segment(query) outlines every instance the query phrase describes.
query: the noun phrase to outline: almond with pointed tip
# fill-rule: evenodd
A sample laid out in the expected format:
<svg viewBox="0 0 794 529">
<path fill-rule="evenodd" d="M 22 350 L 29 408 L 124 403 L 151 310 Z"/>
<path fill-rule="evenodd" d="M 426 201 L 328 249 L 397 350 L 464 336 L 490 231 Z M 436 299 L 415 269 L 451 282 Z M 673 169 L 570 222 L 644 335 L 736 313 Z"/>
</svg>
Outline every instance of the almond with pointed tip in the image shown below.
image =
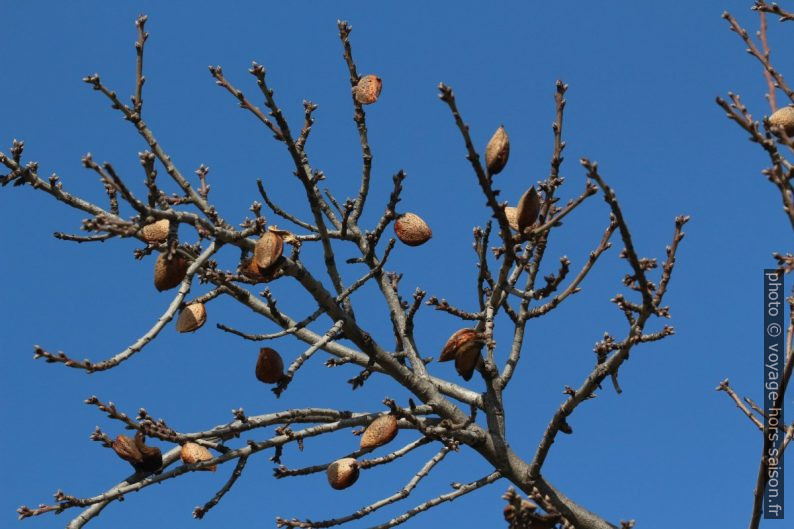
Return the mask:
<svg viewBox="0 0 794 529">
<path fill-rule="evenodd" d="M 170 221 L 167 219 L 161 219 L 145 226 L 141 230 L 141 237 L 148 243 L 153 244 L 165 242 L 167 239 L 170 225 Z"/>
<path fill-rule="evenodd" d="M 207 448 L 197 443 L 192 442 L 188 442 L 182 445 L 180 453 L 181 460 L 186 464 L 193 464 L 202 461 L 207 461 L 213 459 L 213 456 Z M 199 469 L 206 471 L 216 471 L 218 465 L 213 465 Z"/>
<path fill-rule="evenodd" d="M 355 99 L 362 104 L 371 104 L 376 102 L 381 92 L 382 86 L 382 81 L 378 76 L 370 74 L 360 78 L 354 89 Z"/>
<path fill-rule="evenodd" d="M 284 365 L 281 357 L 278 352 L 270 348 L 266 347 L 260 350 L 255 370 L 256 378 L 262 382 L 270 384 L 277 383 L 284 377 L 283 369 Z"/>
<path fill-rule="evenodd" d="M 486 165 L 489 173 L 493 175 L 502 171 L 508 161 L 510 148 L 508 134 L 501 124 L 487 144 L 485 153 Z"/>
<path fill-rule="evenodd" d="M 793 139 L 794 139 L 794 106 L 789 105 L 781 108 L 776 111 L 768 118 L 770 125 L 781 128 L 785 131 L 786 135 Z"/>
<path fill-rule="evenodd" d="M 394 224 L 394 230 L 398 239 L 405 244 L 411 246 L 418 246 L 428 241 L 432 236 L 432 231 L 423 219 L 414 213 L 405 213 L 397 217 Z"/>
<path fill-rule="evenodd" d="M 484 343 L 483 335 L 475 330 L 468 328 L 464 328 L 457 331 L 451 335 L 442 350 L 439 359 L 440 362 L 446 362 L 455 359 L 462 350 L 468 356 L 469 351 L 473 349 L 478 354 Z"/>
<path fill-rule="evenodd" d="M 361 436 L 360 443 L 360 449 L 366 449 L 376 448 L 386 444 L 393 440 L 398 432 L 398 421 L 396 417 L 390 414 L 379 417 L 369 424 Z"/>
<path fill-rule="evenodd" d="M 279 235 L 269 230 L 256 242 L 253 260 L 255 264 L 259 269 L 260 273 L 264 276 L 271 271 L 272 267 L 277 266 L 278 260 L 281 258 L 283 250 L 283 238 Z"/>
<path fill-rule="evenodd" d="M 332 488 L 339 490 L 347 488 L 355 483 L 359 476 L 359 465 L 355 458 L 342 458 L 330 464 L 327 470 L 327 479 Z"/>
<path fill-rule="evenodd" d="M 521 196 L 517 209 L 516 220 L 519 232 L 523 233 L 525 229 L 533 225 L 537 219 L 540 211 L 540 200 L 534 185 Z"/>
<path fill-rule="evenodd" d="M 185 259 L 178 255 L 173 255 L 169 261 L 166 257 L 166 252 L 159 255 L 155 263 L 154 274 L 154 284 L 158 291 L 163 291 L 171 289 L 179 285 L 185 277 L 188 267 L 188 263 Z"/>
<path fill-rule="evenodd" d="M 181 312 L 177 321 L 176 326 L 177 332 L 182 333 L 192 332 L 203 326 L 206 321 L 206 310 L 204 304 L 199 302 L 195 302 L 185 307 Z"/>
</svg>

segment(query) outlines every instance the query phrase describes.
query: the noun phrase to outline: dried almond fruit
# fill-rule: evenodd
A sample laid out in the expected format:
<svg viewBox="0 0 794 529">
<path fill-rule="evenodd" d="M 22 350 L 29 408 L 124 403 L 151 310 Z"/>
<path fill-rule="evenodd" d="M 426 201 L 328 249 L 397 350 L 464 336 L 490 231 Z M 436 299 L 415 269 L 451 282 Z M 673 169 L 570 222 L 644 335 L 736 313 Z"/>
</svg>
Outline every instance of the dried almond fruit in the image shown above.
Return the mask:
<svg viewBox="0 0 794 529">
<path fill-rule="evenodd" d="M 793 139 L 794 139 L 794 106 L 789 105 L 781 108 L 776 111 L 768 118 L 770 125 L 781 128 L 785 131 L 786 135 Z"/>
<path fill-rule="evenodd" d="M 166 241 L 169 232 L 170 222 L 168 219 L 161 219 L 145 226 L 141 230 L 141 235 L 146 242 L 152 244 L 161 243 Z"/>
<path fill-rule="evenodd" d="M 260 350 L 255 370 L 256 378 L 262 382 L 272 384 L 281 381 L 284 376 L 283 369 L 284 365 L 281 357 L 278 352 L 270 348 L 265 347 Z"/>
<path fill-rule="evenodd" d="M 204 304 L 199 302 L 195 302 L 185 307 L 181 312 L 177 321 L 176 326 L 177 332 L 182 333 L 192 332 L 203 326 L 206 321 L 206 310 Z"/>
<path fill-rule="evenodd" d="M 188 263 L 185 259 L 178 255 L 173 255 L 169 261 L 166 257 L 166 253 L 161 253 L 158 257 L 155 263 L 154 274 L 154 284 L 158 291 L 163 291 L 171 289 L 179 285 L 185 277 L 188 267 Z"/>
<path fill-rule="evenodd" d="M 263 276 L 267 275 L 276 264 L 281 257 L 283 252 L 283 238 L 279 235 L 269 230 L 257 241 L 255 245 L 253 261 Z"/>
<path fill-rule="evenodd" d="M 406 213 L 397 217 L 394 226 L 395 233 L 399 240 L 405 244 L 411 246 L 418 246 L 428 241 L 432 236 L 432 232 L 429 226 L 418 215 L 411 213 Z"/>
<path fill-rule="evenodd" d="M 371 104 L 377 101 L 382 89 L 382 80 L 378 76 L 370 74 L 360 78 L 354 89 L 355 99 L 362 104 Z"/>
<path fill-rule="evenodd" d="M 462 350 L 468 356 L 469 350 L 475 350 L 478 354 L 484 344 L 484 339 L 482 333 L 470 328 L 465 328 L 459 330 L 452 334 L 441 351 L 439 359 L 440 362 L 450 361 L 456 358 Z"/>
<path fill-rule="evenodd" d="M 509 142 L 509 138 L 504 128 L 501 124 L 489 141 L 486 147 L 485 156 L 487 169 L 490 174 L 496 174 L 502 171 L 508 160 L 510 148 Z"/>
<path fill-rule="evenodd" d="M 540 211 L 540 200 L 534 185 L 521 196 L 517 209 L 516 220 L 519 232 L 523 233 L 525 229 L 533 225 L 537 219 Z"/>
<path fill-rule="evenodd" d="M 181 460 L 186 464 L 193 464 L 202 461 L 207 461 L 213 459 L 213 456 L 207 448 L 199 444 L 191 442 L 188 442 L 182 445 L 180 453 Z M 214 471 L 217 469 L 217 465 L 212 465 L 207 467 L 201 468 L 201 470 L 210 471 Z"/>
<path fill-rule="evenodd" d="M 162 456 L 159 448 L 145 445 L 143 434 L 139 430 L 136 434 L 134 439 L 122 434 L 118 435 L 111 446 L 118 456 L 128 462 L 139 472 L 153 472 L 162 466 Z"/>
<path fill-rule="evenodd" d="M 478 363 L 481 358 L 480 354 L 481 346 L 476 347 L 467 347 L 459 350 L 455 358 L 455 366 L 458 373 L 463 379 L 467 381 L 471 379 L 474 371 Z"/>
<path fill-rule="evenodd" d="M 365 430 L 361 436 L 360 443 L 360 448 L 365 449 L 376 448 L 385 445 L 395 438 L 398 432 L 398 421 L 396 417 L 392 415 L 384 415 L 374 420 Z"/>
<path fill-rule="evenodd" d="M 327 479 L 332 488 L 339 490 L 347 488 L 355 483 L 359 476 L 359 469 L 358 462 L 353 458 L 342 458 L 330 464 L 327 470 Z"/>
</svg>

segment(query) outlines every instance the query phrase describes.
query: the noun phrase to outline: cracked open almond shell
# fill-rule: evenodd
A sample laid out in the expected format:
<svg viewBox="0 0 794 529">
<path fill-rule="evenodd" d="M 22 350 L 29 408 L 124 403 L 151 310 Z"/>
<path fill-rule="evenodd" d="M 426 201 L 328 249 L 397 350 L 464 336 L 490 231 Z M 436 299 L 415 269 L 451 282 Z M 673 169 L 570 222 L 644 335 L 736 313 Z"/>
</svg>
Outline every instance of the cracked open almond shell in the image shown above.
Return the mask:
<svg viewBox="0 0 794 529">
<path fill-rule="evenodd" d="M 141 230 L 141 236 L 147 243 L 154 244 L 165 242 L 167 239 L 170 225 L 170 221 L 167 219 L 161 219 L 145 226 Z"/>
<path fill-rule="evenodd" d="M 187 442 L 181 446 L 180 454 L 181 460 L 186 464 L 192 464 L 213 459 L 213 456 L 207 448 L 199 444 L 191 442 Z M 212 465 L 207 467 L 201 468 L 201 470 L 210 471 L 214 471 L 217 469 L 217 465 Z"/>
<path fill-rule="evenodd" d="M 490 174 L 496 174 L 502 171 L 508 161 L 510 149 L 509 138 L 507 132 L 501 124 L 487 144 L 485 154 L 486 166 Z"/>
<path fill-rule="evenodd" d="M 284 367 L 283 361 L 279 353 L 271 348 L 266 347 L 260 349 L 255 370 L 256 378 L 262 382 L 270 384 L 277 383 L 283 379 L 284 375 L 283 369 Z"/>
<path fill-rule="evenodd" d="M 268 230 L 256 243 L 254 251 L 253 262 L 263 277 L 269 276 L 278 265 L 283 253 L 283 248 L 284 240 L 281 235 Z"/>
<path fill-rule="evenodd" d="M 167 259 L 165 251 L 164 253 L 160 253 L 155 263 L 154 272 L 154 284 L 158 291 L 162 291 L 169 290 L 179 285 L 185 277 L 188 267 L 188 263 L 185 259 L 178 255 L 173 255 L 171 259 Z"/>
<path fill-rule="evenodd" d="M 425 221 L 420 217 L 413 213 L 405 213 L 397 217 L 394 224 L 394 230 L 398 239 L 405 244 L 411 246 L 418 246 L 428 241 L 432 236 L 432 231 Z"/>
<path fill-rule="evenodd" d="M 360 472 L 358 462 L 353 458 L 342 458 L 330 464 L 327 470 L 327 479 L 332 488 L 339 490 L 344 489 L 354 484 L 358 478 Z"/>
<path fill-rule="evenodd" d="M 379 417 L 369 424 L 361 436 L 360 441 L 360 449 L 367 449 L 376 448 L 386 444 L 393 440 L 396 436 L 398 432 L 398 421 L 396 417 L 392 415 L 386 415 Z"/>
<path fill-rule="evenodd" d="M 177 332 L 182 333 L 192 332 L 203 326 L 206 321 L 206 310 L 204 304 L 199 302 L 195 302 L 185 307 L 181 312 L 177 321 L 176 326 Z"/>
<path fill-rule="evenodd" d="M 454 360 L 461 352 L 467 353 L 474 349 L 478 354 L 484 343 L 484 339 L 482 333 L 470 328 L 465 328 L 457 331 L 451 335 L 442 349 L 439 358 L 440 363 Z"/>
<path fill-rule="evenodd" d="M 122 434 L 118 435 L 111 445 L 111 447 L 118 456 L 131 464 L 136 471 L 141 472 L 153 472 L 159 469 L 162 465 L 162 456 L 160 448 L 146 445 L 143 434 L 139 431 L 136 434 L 134 439 Z"/>
</svg>

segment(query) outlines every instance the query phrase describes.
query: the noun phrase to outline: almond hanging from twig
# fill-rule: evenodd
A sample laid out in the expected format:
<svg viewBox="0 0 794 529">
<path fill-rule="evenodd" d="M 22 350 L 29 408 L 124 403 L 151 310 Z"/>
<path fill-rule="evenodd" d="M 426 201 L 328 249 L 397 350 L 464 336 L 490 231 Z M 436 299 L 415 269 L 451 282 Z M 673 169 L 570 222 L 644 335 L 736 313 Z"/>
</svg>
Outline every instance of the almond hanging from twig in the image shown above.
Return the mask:
<svg viewBox="0 0 794 529">
<path fill-rule="evenodd" d="M 181 312 L 177 321 L 176 326 L 177 332 L 182 333 L 192 332 L 203 326 L 206 321 L 206 310 L 203 303 L 197 302 L 186 306 Z"/>
<path fill-rule="evenodd" d="M 169 219 L 161 219 L 145 226 L 141 230 L 141 235 L 146 242 L 152 244 L 161 243 L 167 240 L 170 224 Z"/>
<path fill-rule="evenodd" d="M 508 134 L 501 124 L 487 144 L 485 153 L 486 165 L 489 173 L 493 175 L 502 171 L 508 161 L 510 148 Z"/>
<path fill-rule="evenodd" d="M 439 359 L 440 362 L 450 361 L 456 358 L 462 351 L 465 356 L 469 356 L 469 351 L 474 350 L 478 354 L 484 343 L 484 339 L 482 333 L 470 328 L 465 328 L 457 331 L 451 335 L 442 350 Z"/>
<path fill-rule="evenodd" d="M 794 106 L 789 105 L 781 108 L 776 111 L 768 118 L 770 125 L 783 129 L 786 135 L 793 139 L 794 139 Z"/>
<path fill-rule="evenodd" d="M 265 347 L 260 350 L 255 370 L 256 378 L 262 382 L 270 384 L 279 382 L 284 376 L 283 369 L 284 365 L 281 357 L 278 352 L 270 348 Z"/>
<path fill-rule="evenodd" d="M 396 417 L 392 415 L 386 415 L 377 418 L 371 423 L 367 427 L 361 436 L 360 441 L 360 448 L 365 449 L 376 448 L 385 445 L 395 438 L 398 432 L 398 421 Z"/>
<path fill-rule="evenodd" d="M 377 101 L 382 89 L 382 81 L 378 76 L 370 74 L 361 77 L 353 90 L 357 101 L 362 104 L 371 104 Z"/>
<path fill-rule="evenodd" d="M 279 259 L 281 258 L 283 250 L 283 238 L 279 235 L 269 230 L 256 242 L 253 260 L 262 275 L 265 276 L 270 272 L 272 267 L 276 266 Z"/>
<path fill-rule="evenodd" d="M 516 221 L 519 232 L 523 234 L 524 230 L 534 224 L 538 217 L 540 210 L 540 200 L 534 186 L 533 186 L 522 195 L 519 201 L 516 214 Z"/>
<path fill-rule="evenodd" d="M 411 246 L 418 246 L 428 241 L 432 236 L 432 231 L 425 221 L 415 214 L 411 213 L 406 213 L 397 217 L 394 224 L 394 231 L 399 240 L 405 244 Z"/>
<path fill-rule="evenodd" d="M 188 263 L 185 259 L 178 255 L 173 255 L 169 261 L 166 257 L 166 252 L 159 255 L 155 263 L 154 274 L 154 284 L 158 291 L 166 291 L 179 285 L 185 277 L 188 267 Z"/>
<path fill-rule="evenodd" d="M 207 461 L 213 459 L 213 456 L 206 447 L 193 442 L 187 442 L 181 446 L 180 457 L 185 464 L 193 464 L 202 461 Z M 217 468 L 217 464 L 199 469 L 206 471 L 215 471 Z"/>
<path fill-rule="evenodd" d="M 339 490 L 349 487 L 355 483 L 359 476 L 359 469 L 358 462 L 353 458 L 345 458 L 332 462 L 327 469 L 327 479 L 332 488 Z"/>
</svg>

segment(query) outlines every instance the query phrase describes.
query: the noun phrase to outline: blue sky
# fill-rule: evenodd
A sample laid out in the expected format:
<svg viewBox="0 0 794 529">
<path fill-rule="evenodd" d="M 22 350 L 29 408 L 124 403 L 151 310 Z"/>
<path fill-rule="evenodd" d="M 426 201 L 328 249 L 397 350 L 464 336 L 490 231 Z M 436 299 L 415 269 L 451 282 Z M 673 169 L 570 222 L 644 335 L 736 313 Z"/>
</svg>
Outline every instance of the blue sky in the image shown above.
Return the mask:
<svg viewBox="0 0 794 529">
<path fill-rule="evenodd" d="M 283 110 L 297 130 L 305 98 L 319 104 L 308 152 L 338 198 L 354 195 L 361 162 L 335 20 L 349 19 L 358 71 L 380 75 L 385 83 L 380 101 L 367 109 L 375 182 L 364 221 L 374 222 L 389 194 L 392 174 L 402 168 L 408 173 L 400 209 L 419 213 L 434 229 L 432 242 L 418 248 L 397 247 L 387 268 L 404 272 L 401 284 L 407 296 L 418 286 L 465 308 L 475 309 L 471 229 L 489 218 L 447 107 L 436 98 L 438 81 L 452 86 L 476 144 L 482 147 L 501 122 L 511 135 L 510 164 L 496 179 L 505 199 L 514 201 L 549 170 L 555 79 L 568 82 L 563 199 L 579 195 L 585 179 L 578 158 L 598 160 L 603 177 L 616 189 L 640 254 L 662 258 L 677 214 L 691 214 L 667 299 L 677 335 L 637 349 L 621 371 L 622 396 L 605 387 L 596 400 L 585 402 L 569 420 L 576 434 L 557 439 L 543 473 L 569 496 L 613 521 L 635 517 L 644 528 L 669 527 L 672 519 L 692 527 L 735 526 L 748 518 L 761 438 L 715 385 L 728 376 L 739 393 L 761 401 L 761 280 L 773 251 L 789 251 L 790 231 L 775 190 L 760 173 L 766 159 L 714 103 L 715 96 L 737 91 L 756 117 L 769 113 L 761 70 L 719 15 L 728 8 L 752 32 L 758 25 L 749 1 L 706 1 L 686 3 L 606 2 L 455 2 L 238 3 L 233 9 L 195 2 L 13 2 L 3 6 L 3 81 L 0 85 L 0 144 L 5 152 L 14 137 L 26 141 L 25 159 L 38 161 L 42 176 L 57 171 L 67 189 L 97 201 L 105 199 L 94 175 L 81 167 L 80 158 L 89 150 L 97 161 L 109 161 L 140 192 L 144 186 L 136 154 L 145 147 L 134 129 L 80 78 L 95 71 L 126 100 L 134 88 L 134 16 L 149 13 L 144 118 L 184 174 L 204 163 L 210 167 L 211 198 L 229 221 L 241 222 L 256 194 L 255 179 L 261 178 L 279 204 L 304 214 L 303 195 L 283 148 L 211 80 L 206 65 L 222 65 L 227 78 L 259 103 L 255 82 L 246 71 L 253 59 L 263 64 Z M 5 467 L 0 490 L 0 526 L 62 527 L 73 512 L 16 522 L 15 508 L 49 501 L 56 488 L 80 497 L 97 494 L 129 473 L 126 463 L 87 439 L 96 424 L 115 435 L 118 426 L 81 402 L 93 393 L 133 414 L 141 406 L 182 431 L 195 431 L 230 419 L 229 409 L 242 407 L 251 414 L 312 405 L 379 411 L 384 396 L 406 398 L 396 385 L 376 376 L 354 393 L 344 381 L 356 373 L 346 366 L 329 372 L 316 356 L 279 401 L 252 375 L 257 347 L 215 329 L 222 322 L 256 333 L 274 329 L 225 299 L 210 304 L 208 324 L 195 335 L 177 335 L 170 327 L 151 345 L 117 370 L 91 375 L 31 360 L 33 344 L 98 361 L 119 351 L 143 334 L 171 300 L 151 287 L 152 260 L 134 261 L 130 239 L 83 246 L 54 240 L 52 231 L 78 231 L 83 216 L 29 188 L 0 189 L 5 284 L 0 309 L 4 366 L 0 387 Z M 274 481 L 266 453 L 254 458 L 233 491 L 201 523 L 191 520 L 191 510 L 211 497 L 232 469 L 229 465 L 151 488 L 107 509 L 94 525 L 123 529 L 149 524 L 173 527 L 270 527 L 275 516 L 319 519 L 343 515 L 398 489 L 433 452 L 427 449 L 399 464 L 368 473 L 349 491 L 330 491 L 322 475 Z M 622 317 L 610 302 L 627 270 L 616 245 L 602 257 L 580 292 L 552 314 L 529 324 L 527 352 L 506 396 L 511 446 L 529 459 L 567 384 L 576 388 L 593 366 L 592 347 L 605 331 L 624 333 Z M 575 271 L 596 245 L 609 217 L 605 203 L 594 196 L 554 234 L 543 273 L 553 272 L 559 255 L 568 255 Z M 501 526 L 501 482 L 425 514 L 406 526 Z M 448 488 L 450 481 L 470 481 L 487 473 L 485 465 L 467 452 L 451 454 L 408 500 L 372 516 L 355 528 L 376 524 Z M 340 433 L 329 441 L 308 442 L 304 454 L 287 447 L 283 462 L 291 467 L 320 463 L 355 446 L 358 439 Z M 425 307 L 416 328 L 423 354 L 434 355 L 459 322 Z M 361 324 L 386 343 L 392 343 L 384 305 L 372 289 L 355 297 Z M 794 75 L 792 28 L 770 20 L 773 61 L 784 74 Z M 282 307 L 299 318 L 313 309 L 287 282 L 272 285 Z M 275 345 L 287 359 L 303 351 L 300 343 L 288 338 Z M 451 365 L 433 365 L 433 373 L 456 378 Z M 362 271 L 351 266 L 343 275 L 352 282 Z M 230 268 L 237 256 L 230 250 L 220 261 Z M 467 386 L 482 390 L 477 376 Z"/>
</svg>

